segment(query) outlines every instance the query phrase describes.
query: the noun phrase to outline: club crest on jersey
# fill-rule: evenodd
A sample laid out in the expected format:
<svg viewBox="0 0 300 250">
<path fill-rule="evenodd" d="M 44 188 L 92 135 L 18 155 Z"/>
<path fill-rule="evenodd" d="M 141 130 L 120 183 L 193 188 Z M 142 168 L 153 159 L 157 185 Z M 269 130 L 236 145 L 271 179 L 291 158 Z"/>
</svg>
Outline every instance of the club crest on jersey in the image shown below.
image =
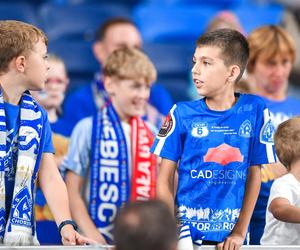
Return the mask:
<svg viewBox="0 0 300 250">
<path fill-rule="evenodd" d="M 260 133 L 260 142 L 264 144 L 273 144 L 274 142 L 273 138 L 274 134 L 274 130 L 275 130 L 274 126 L 270 118 L 263 126 Z"/>
<path fill-rule="evenodd" d="M 239 136 L 246 138 L 250 138 L 251 137 L 252 129 L 251 122 L 249 120 L 245 120 L 241 125 L 239 129 Z"/>
<path fill-rule="evenodd" d="M 197 123 L 193 123 L 192 126 L 192 130 L 191 132 L 192 136 L 198 138 L 205 137 L 209 134 L 208 125 L 208 124 L 204 122 L 201 122 Z"/>
<path fill-rule="evenodd" d="M 29 191 L 27 187 L 24 187 L 24 188 L 20 190 L 18 194 L 16 196 L 12 205 L 13 213 L 12 224 L 18 225 L 19 226 L 30 227 L 31 223 L 31 215 L 32 211 L 31 210 L 32 206 L 32 202 L 30 196 Z"/>
<path fill-rule="evenodd" d="M 172 117 L 169 112 L 169 114 L 166 117 L 164 122 L 159 131 L 158 136 L 163 137 L 167 136 L 167 135 L 170 131 L 172 129 L 173 123 Z"/>
</svg>

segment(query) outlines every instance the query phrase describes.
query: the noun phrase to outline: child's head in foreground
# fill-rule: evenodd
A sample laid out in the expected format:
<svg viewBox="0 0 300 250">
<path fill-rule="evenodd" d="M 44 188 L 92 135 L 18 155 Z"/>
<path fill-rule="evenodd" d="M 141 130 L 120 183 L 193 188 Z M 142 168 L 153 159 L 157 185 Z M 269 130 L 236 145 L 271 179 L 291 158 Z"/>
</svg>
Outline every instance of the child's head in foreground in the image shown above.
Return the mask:
<svg viewBox="0 0 300 250">
<path fill-rule="evenodd" d="M 113 52 L 106 61 L 103 68 L 104 82 L 105 88 L 111 99 L 113 105 L 121 119 L 122 120 L 127 120 L 134 116 L 140 116 L 144 115 L 145 109 L 149 98 L 151 85 L 156 79 L 156 70 L 152 62 L 144 53 L 137 49 L 124 47 Z"/>
<path fill-rule="evenodd" d="M 296 162 L 296 161 L 300 159 L 300 116 L 296 116 L 282 123 L 278 126 L 278 127 L 274 137 L 276 153 L 281 163 L 289 170 L 291 170 L 292 164 Z"/>
<path fill-rule="evenodd" d="M 192 70 L 193 79 L 197 89 L 198 94 L 209 97 L 215 95 L 218 91 L 222 91 L 229 86 L 233 89 L 233 84 L 240 80 L 246 67 L 249 54 L 249 49 L 247 39 L 239 32 L 232 29 L 219 29 L 214 31 L 203 34 L 196 42 L 197 46 L 194 55 L 193 60 L 195 64 Z"/>
<path fill-rule="evenodd" d="M 22 22 L 10 20 L 8 21 L 0 21 L 0 76 L 12 74 L 10 75 L 17 81 L 23 84 L 24 89 L 34 90 L 38 90 L 43 88 L 46 79 L 48 67 L 46 60 L 47 58 L 47 45 L 48 41 L 46 36 L 43 31 L 32 25 Z"/>
</svg>

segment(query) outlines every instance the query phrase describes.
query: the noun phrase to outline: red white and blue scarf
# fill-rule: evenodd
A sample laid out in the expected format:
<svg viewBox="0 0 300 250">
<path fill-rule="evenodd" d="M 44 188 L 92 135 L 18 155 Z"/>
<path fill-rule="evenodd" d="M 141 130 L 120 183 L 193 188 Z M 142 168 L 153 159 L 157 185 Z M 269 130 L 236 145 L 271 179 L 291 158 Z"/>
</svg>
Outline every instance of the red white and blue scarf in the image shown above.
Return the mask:
<svg viewBox="0 0 300 250">
<path fill-rule="evenodd" d="M 150 147 L 153 141 L 153 136 L 143 120 L 139 118 L 132 118 L 130 122 L 131 128 L 131 152 L 128 152 L 127 145 L 121 122 L 111 103 L 107 103 L 93 118 L 92 146 L 91 165 L 91 177 L 90 200 L 89 213 L 96 226 L 109 243 L 113 241 L 112 232 L 112 223 L 118 210 L 122 205 L 130 200 L 147 200 L 155 198 L 156 178 L 156 157 L 150 153 Z M 132 164 L 128 160 L 128 153 L 131 153 Z M 132 166 L 132 175 L 130 179 L 129 169 Z"/>
</svg>

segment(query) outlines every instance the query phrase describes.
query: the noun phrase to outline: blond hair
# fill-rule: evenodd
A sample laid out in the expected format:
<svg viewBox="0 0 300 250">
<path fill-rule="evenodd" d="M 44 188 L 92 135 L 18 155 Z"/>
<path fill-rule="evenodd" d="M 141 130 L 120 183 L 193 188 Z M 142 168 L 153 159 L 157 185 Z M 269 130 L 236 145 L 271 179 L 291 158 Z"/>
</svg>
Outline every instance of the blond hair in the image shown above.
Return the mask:
<svg viewBox="0 0 300 250">
<path fill-rule="evenodd" d="M 300 158 L 300 116 L 296 116 L 280 124 L 278 127 L 274 137 L 276 153 L 280 161 L 283 165 L 289 169 L 292 163 L 296 160 Z"/>
<path fill-rule="evenodd" d="M 103 69 L 103 73 L 105 76 L 116 77 L 123 79 L 136 79 L 141 78 L 145 80 L 149 84 L 155 81 L 157 75 L 156 70 L 153 64 L 147 55 L 146 55 L 138 49 L 125 47 L 124 48 L 118 49 L 111 53 L 107 59 L 104 65 Z"/>
<path fill-rule="evenodd" d="M 295 43 L 293 39 L 289 33 L 282 28 L 278 26 L 271 25 L 269 26 L 264 26 L 259 28 L 255 30 L 249 35 L 248 39 L 250 51 L 250 54 L 247 69 L 249 73 L 252 73 L 257 59 L 260 55 L 267 60 L 271 59 L 277 55 L 286 55 L 286 54 L 290 56 L 293 63 L 294 63 L 296 54 Z"/>
<path fill-rule="evenodd" d="M 7 72 L 8 66 L 12 59 L 22 54 L 27 55 L 28 51 L 32 50 L 34 46 L 37 42 L 41 40 L 46 46 L 48 44 L 48 40 L 46 36 L 43 31 L 32 25 L 23 22 L 11 20 L 1 21 L 0 22 L 0 72 Z"/>
</svg>

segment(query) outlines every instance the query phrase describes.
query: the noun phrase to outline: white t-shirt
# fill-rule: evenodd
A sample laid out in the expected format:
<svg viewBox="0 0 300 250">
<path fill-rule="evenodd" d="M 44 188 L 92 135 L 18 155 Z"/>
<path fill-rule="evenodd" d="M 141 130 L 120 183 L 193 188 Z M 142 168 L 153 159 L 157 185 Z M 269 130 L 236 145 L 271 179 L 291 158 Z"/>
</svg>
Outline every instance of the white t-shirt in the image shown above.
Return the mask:
<svg viewBox="0 0 300 250">
<path fill-rule="evenodd" d="M 266 225 L 264 229 L 264 233 L 261 239 L 261 245 L 300 245 L 300 224 L 294 223 L 289 223 L 277 220 L 267 208 L 266 214 Z M 287 199 L 290 203 L 292 205 L 300 208 L 300 182 L 290 173 L 275 180 L 271 188 L 270 195 L 268 202 L 268 208 L 272 201 L 276 198 L 283 198 Z"/>
</svg>

